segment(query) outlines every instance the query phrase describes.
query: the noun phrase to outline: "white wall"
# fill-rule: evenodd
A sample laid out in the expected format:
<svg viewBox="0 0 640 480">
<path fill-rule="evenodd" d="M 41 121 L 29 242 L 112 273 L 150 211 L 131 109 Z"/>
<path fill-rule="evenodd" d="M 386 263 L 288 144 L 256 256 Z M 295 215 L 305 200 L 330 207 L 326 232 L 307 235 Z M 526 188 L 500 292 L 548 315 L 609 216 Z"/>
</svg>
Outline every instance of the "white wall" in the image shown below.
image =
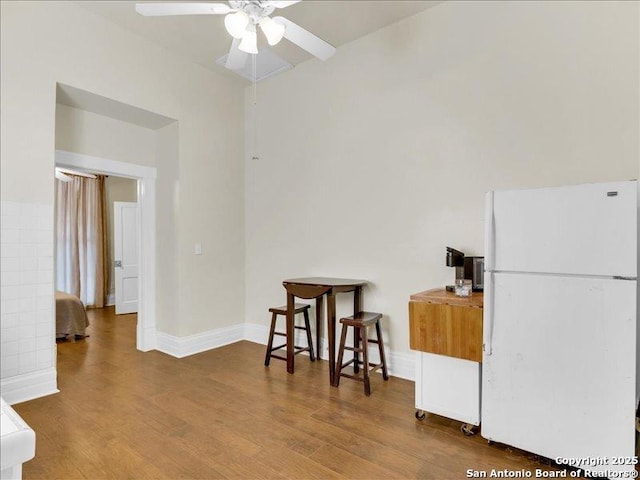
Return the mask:
<svg viewBox="0 0 640 480">
<path fill-rule="evenodd" d="M 156 131 L 126 122 L 65 105 L 56 104 L 55 143 L 56 149 L 121 161 L 134 164 L 154 167 L 156 162 L 155 153 Z"/>
<path fill-rule="evenodd" d="M 364 308 L 386 313 L 386 333 L 391 351 L 409 352 L 407 303 L 410 294 L 451 283 L 455 272 L 445 266 L 445 246 L 450 245 L 470 254 L 483 254 L 483 192 L 493 189 L 545 186 L 638 178 L 639 138 L 639 4 L 635 2 L 447 2 L 342 47 L 327 63 L 313 60 L 258 85 L 256 148 L 249 132 L 246 141 L 246 321 L 267 324 L 267 307 L 284 302 L 282 279 L 307 275 L 364 278 L 371 282 L 364 295 Z M 245 111 L 250 133 L 252 92 L 247 89 Z M 350 298 L 338 305 L 342 312 L 348 311 Z M 249 159 L 256 151 L 260 160 Z"/>
<path fill-rule="evenodd" d="M 19 390 L 23 398 L 31 398 L 56 391 L 54 335 L 53 312 L 53 284 L 54 280 L 53 263 L 53 212 L 49 205 L 29 202 L 2 201 L 0 202 L 1 248 L 0 271 L 1 275 L 0 298 L 0 372 L 2 380 L 2 396 L 10 402 L 12 390 Z"/>
<path fill-rule="evenodd" d="M 180 284 L 178 264 L 179 252 L 178 217 L 180 213 L 180 183 L 178 163 L 176 160 L 179 156 L 179 130 L 177 122 L 157 130 L 156 147 L 156 164 L 159 171 L 164 173 L 157 178 L 157 191 L 164 193 L 157 196 L 156 201 L 157 216 L 156 223 L 156 246 L 157 258 L 163 262 L 163 275 L 157 275 L 156 282 L 156 292 L 177 292 Z M 158 330 L 164 332 L 171 332 L 180 317 L 180 296 L 163 294 L 157 296 L 157 310 L 163 313 L 158 315 Z"/>
<path fill-rule="evenodd" d="M 2 200 L 27 205 L 41 205 L 53 212 L 53 176 L 55 137 L 56 83 L 61 83 L 178 120 L 178 166 L 169 172 L 158 166 L 158 186 L 170 183 L 164 176 L 178 171 L 184 186 L 179 200 L 176 230 L 190 232 L 171 240 L 178 242 L 169 249 L 177 254 L 175 259 L 158 258 L 156 268 L 159 277 L 167 274 L 164 264 L 179 265 L 179 282 L 176 290 L 156 292 L 158 296 L 186 307 L 177 313 L 158 310 L 158 325 L 172 335 L 187 335 L 242 322 L 244 298 L 244 227 L 242 141 L 242 90 L 230 80 L 189 62 L 69 2 L 1 2 L 1 9 L 1 139 L 0 189 Z M 195 239 L 203 244 L 205 255 L 195 257 L 192 250 Z M 48 320 L 53 328 L 53 315 L 50 307 Z M 158 190 L 158 198 L 172 193 Z M 54 341 L 51 327 L 51 346 Z"/>
</svg>

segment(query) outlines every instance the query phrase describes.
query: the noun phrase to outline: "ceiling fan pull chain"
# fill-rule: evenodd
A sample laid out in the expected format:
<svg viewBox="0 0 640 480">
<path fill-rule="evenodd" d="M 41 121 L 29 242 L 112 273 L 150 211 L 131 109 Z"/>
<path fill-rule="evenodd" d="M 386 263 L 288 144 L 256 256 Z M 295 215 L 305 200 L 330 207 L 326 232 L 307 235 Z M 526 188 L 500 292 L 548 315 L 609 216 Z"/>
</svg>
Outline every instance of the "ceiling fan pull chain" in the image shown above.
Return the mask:
<svg viewBox="0 0 640 480">
<path fill-rule="evenodd" d="M 252 119 L 252 160 L 258 160 L 259 158 L 257 150 L 257 124 L 258 126 L 257 117 L 257 55 L 252 55 L 252 75 L 253 79 L 252 90 L 253 90 Z"/>
<path fill-rule="evenodd" d="M 257 63 L 256 65 L 257 59 L 257 55 L 253 55 L 252 58 L 252 66 L 253 88 L 253 101 L 254 107 L 257 103 Z"/>
</svg>

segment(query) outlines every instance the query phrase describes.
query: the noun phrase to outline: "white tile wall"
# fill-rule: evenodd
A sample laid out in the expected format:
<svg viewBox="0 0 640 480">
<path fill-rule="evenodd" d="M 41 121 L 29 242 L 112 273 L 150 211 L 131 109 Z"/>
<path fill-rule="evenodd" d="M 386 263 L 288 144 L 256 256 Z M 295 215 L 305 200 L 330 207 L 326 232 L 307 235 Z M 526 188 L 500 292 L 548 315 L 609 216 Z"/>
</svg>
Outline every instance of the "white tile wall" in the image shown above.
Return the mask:
<svg viewBox="0 0 640 480">
<path fill-rule="evenodd" d="M 54 330 L 54 314 L 53 229 L 54 225 L 53 205 L 0 201 L 0 208 L 0 378 L 6 378 L 50 368 L 54 366 L 55 339 Z"/>
</svg>

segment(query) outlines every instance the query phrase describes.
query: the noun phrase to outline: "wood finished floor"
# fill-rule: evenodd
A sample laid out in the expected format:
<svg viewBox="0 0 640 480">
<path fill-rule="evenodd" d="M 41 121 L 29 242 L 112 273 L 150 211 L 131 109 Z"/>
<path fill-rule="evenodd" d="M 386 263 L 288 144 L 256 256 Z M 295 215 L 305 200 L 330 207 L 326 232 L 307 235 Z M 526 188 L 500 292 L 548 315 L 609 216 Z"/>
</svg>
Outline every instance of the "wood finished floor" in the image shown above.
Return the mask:
<svg viewBox="0 0 640 480">
<path fill-rule="evenodd" d="M 205 479 L 228 478 L 255 479 L 455 479 L 466 478 L 466 469 L 485 470 L 555 469 L 532 455 L 500 445 L 490 445 L 478 435 L 467 438 L 460 433 L 460 422 L 429 414 L 422 423 L 414 419 L 414 383 L 392 377 L 385 383 L 378 374 L 372 380 L 372 396 L 365 397 L 360 383 L 343 379 L 339 388 L 328 386 L 328 362 L 309 362 L 307 357 L 297 356 L 295 375 L 287 375 L 284 362 L 273 360 L 269 368 L 263 366 L 264 346 L 244 341 L 180 360 L 155 351 L 142 353 L 135 349 L 135 315 L 115 316 L 111 309 L 90 311 L 89 339 L 58 344 L 58 383 L 61 393 L 13 406 L 36 432 L 37 456 L 23 467 L 23 479 Z"/>
</svg>

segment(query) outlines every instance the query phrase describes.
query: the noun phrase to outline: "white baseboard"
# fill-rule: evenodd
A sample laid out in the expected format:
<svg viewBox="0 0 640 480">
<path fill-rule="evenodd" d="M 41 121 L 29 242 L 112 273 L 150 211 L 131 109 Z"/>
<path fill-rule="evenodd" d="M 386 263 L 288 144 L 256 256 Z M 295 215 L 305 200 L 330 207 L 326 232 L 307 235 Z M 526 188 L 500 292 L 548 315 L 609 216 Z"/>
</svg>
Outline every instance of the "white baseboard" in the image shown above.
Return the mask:
<svg viewBox="0 0 640 480">
<path fill-rule="evenodd" d="M 238 324 L 184 337 L 179 337 L 160 332 L 157 333 L 157 350 L 177 358 L 181 358 L 208 350 L 218 348 L 244 339 L 244 324 Z"/>
<path fill-rule="evenodd" d="M 415 356 L 413 352 L 401 352 L 387 351 L 386 353 L 389 373 L 390 375 L 408 380 L 415 381 Z"/>
<path fill-rule="evenodd" d="M 411 352 L 395 352 L 385 349 L 386 358 L 388 367 L 389 374 L 393 376 L 413 381 L 415 380 L 415 355 Z M 244 326 L 244 335 L 243 339 L 255 343 L 266 345 L 268 339 L 269 329 L 266 325 L 247 323 Z M 324 337 L 322 341 L 321 358 L 328 361 L 328 344 Z M 304 335 L 296 331 L 295 344 L 305 346 L 307 341 Z M 378 357 L 377 346 L 375 345 L 369 348 L 371 358 L 378 362 Z"/>
<path fill-rule="evenodd" d="M 138 323 L 137 327 L 136 336 L 136 346 L 138 350 L 145 352 L 157 349 L 159 333 L 156 330 L 155 325 L 150 327 L 145 327 L 140 323 Z"/>
<path fill-rule="evenodd" d="M 50 368 L 26 374 L 18 375 L 2 379 L 0 383 L 0 388 L 1 394 L 7 403 L 11 405 L 53 394 L 58 393 L 57 384 L 57 373 L 55 368 Z"/>
<path fill-rule="evenodd" d="M 250 323 L 246 323 L 244 324 L 243 340 L 251 341 L 251 342 L 260 344 L 265 345 L 267 344 L 269 332 L 269 327 L 262 325 Z"/>
</svg>

